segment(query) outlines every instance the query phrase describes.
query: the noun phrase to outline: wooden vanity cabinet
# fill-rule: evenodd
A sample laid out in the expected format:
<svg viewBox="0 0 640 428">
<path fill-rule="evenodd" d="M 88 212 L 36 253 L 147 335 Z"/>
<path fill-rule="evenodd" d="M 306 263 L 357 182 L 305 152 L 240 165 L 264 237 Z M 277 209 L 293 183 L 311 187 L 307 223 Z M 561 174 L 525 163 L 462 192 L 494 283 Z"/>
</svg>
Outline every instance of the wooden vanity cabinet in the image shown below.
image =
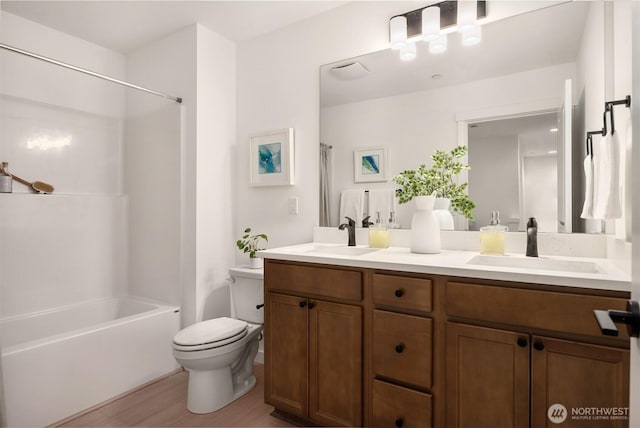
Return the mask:
<svg viewBox="0 0 640 428">
<path fill-rule="evenodd" d="M 362 343 L 363 339 L 362 322 L 362 308 L 358 301 L 362 299 L 362 273 L 357 271 L 330 269 L 267 261 L 265 283 L 265 401 L 274 406 L 276 410 L 322 426 L 362 426 Z M 353 302 L 343 303 L 338 300 L 348 300 L 344 297 L 353 298 Z"/>
<path fill-rule="evenodd" d="M 301 425 L 399 427 L 556 427 L 546 414 L 552 404 L 563 404 L 569 415 L 561 426 L 585 426 L 585 419 L 571 419 L 572 408 L 627 408 L 629 404 L 629 337 L 623 328 L 618 338 L 603 337 L 593 315 L 593 309 L 625 309 L 629 293 L 476 279 L 417 274 L 316 264 L 266 260 L 265 268 L 265 401 L 275 407 L 277 413 L 297 417 Z M 594 426 L 626 427 L 629 419 L 588 421 Z"/>
<path fill-rule="evenodd" d="M 431 427 L 433 422 L 433 365 L 434 321 L 432 317 L 433 301 L 433 285 L 431 279 L 376 272 L 372 276 L 373 315 L 372 352 L 372 416 L 371 425 L 377 427 Z"/>
<path fill-rule="evenodd" d="M 567 418 L 561 426 L 585 426 L 585 419 L 571 419 L 572 408 L 627 408 L 629 404 L 629 360 L 628 339 L 622 338 L 611 346 L 604 346 L 592 309 L 603 308 L 622 309 L 626 303 L 626 299 L 571 293 L 449 282 L 447 286 L 447 313 L 457 321 L 447 321 L 447 395 L 447 427 L 548 427 L 557 425 L 549 419 L 547 412 L 552 404 L 562 404 L 567 410 Z M 608 420 L 586 421 L 600 427 L 628 427 L 628 420 Z"/>
</svg>

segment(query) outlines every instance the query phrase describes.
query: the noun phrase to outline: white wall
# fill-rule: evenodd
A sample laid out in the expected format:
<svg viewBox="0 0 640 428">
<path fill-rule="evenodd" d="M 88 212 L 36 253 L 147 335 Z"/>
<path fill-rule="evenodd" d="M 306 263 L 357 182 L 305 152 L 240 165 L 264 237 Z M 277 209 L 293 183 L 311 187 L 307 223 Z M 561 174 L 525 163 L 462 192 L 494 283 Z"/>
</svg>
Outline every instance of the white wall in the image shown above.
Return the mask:
<svg viewBox="0 0 640 428">
<path fill-rule="evenodd" d="M 269 247 L 273 247 L 311 241 L 313 226 L 318 226 L 319 140 L 319 69 L 321 65 L 388 47 L 388 17 L 416 8 L 413 2 L 352 2 L 343 6 L 256 39 L 238 44 L 237 103 L 238 120 L 237 127 L 236 193 L 237 208 L 234 226 L 234 237 L 239 237 L 246 226 L 269 235 Z M 248 136 L 253 133 L 289 127 L 295 128 L 295 185 L 288 187 L 250 187 L 249 182 L 248 151 Z M 289 215 L 287 201 L 291 197 L 299 197 L 299 215 Z M 237 263 L 246 263 L 246 257 L 236 250 Z"/>
<path fill-rule="evenodd" d="M 360 147 L 389 146 L 389 178 L 405 169 L 415 169 L 422 163 L 431 166 L 431 156 L 435 149 L 452 150 L 458 143 L 456 116 L 460 113 L 529 103 L 541 100 L 550 100 L 557 108 L 561 106 L 565 79 L 575 77 L 575 64 L 569 63 L 465 84 L 325 108 L 321 109 L 321 141 L 332 146 L 333 161 L 332 224 L 336 226 L 340 194 L 343 189 L 355 188 L 398 187 L 392 183 L 353 183 L 353 150 Z M 404 228 L 409 227 L 414 204 L 404 204 L 398 210 L 400 223 Z M 496 207 L 492 209 L 504 210 L 503 215 L 511 216 L 517 214 L 517 210 Z M 487 223 L 477 223 L 481 227 Z M 517 163 L 512 167 L 517 170 Z"/>
<path fill-rule="evenodd" d="M 197 53 L 197 158 L 196 166 L 197 176 L 197 208 L 196 222 L 197 244 L 196 272 L 197 302 L 197 319 L 205 319 L 230 314 L 230 297 L 227 279 L 229 277 L 228 270 L 233 264 L 234 250 L 234 237 L 231 226 L 233 222 L 233 199 L 232 191 L 233 171 L 232 164 L 236 141 L 236 47 L 233 43 L 202 26 L 198 26 Z"/>
<path fill-rule="evenodd" d="M 233 235 L 229 226 L 232 222 L 233 200 L 231 194 L 232 173 L 231 169 L 235 140 L 235 73 L 235 45 L 202 25 L 194 24 L 127 55 L 127 76 L 129 80 L 183 98 L 183 138 L 179 156 L 180 194 L 180 228 L 181 236 L 179 289 L 181 290 L 182 321 L 184 326 L 205 318 L 227 315 L 231 312 L 227 279 L 233 256 Z M 137 104 L 136 109 L 149 110 L 151 106 Z"/>
</svg>

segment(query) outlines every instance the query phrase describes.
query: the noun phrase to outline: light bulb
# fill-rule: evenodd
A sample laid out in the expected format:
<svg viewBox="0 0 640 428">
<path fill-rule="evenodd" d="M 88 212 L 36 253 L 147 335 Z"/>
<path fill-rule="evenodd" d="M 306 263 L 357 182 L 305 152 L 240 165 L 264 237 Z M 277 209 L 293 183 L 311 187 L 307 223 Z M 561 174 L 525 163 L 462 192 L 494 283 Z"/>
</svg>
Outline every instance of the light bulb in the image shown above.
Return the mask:
<svg viewBox="0 0 640 428">
<path fill-rule="evenodd" d="M 390 19 L 390 31 L 391 49 L 398 50 L 402 48 L 407 45 L 407 18 L 404 16 L 397 16 Z"/>
<path fill-rule="evenodd" d="M 422 10 L 422 36 L 423 40 L 429 42 L 439 37 L 440 33 L 440 6 L 431 6 L 433 7 L 428 7 Z"/>
<path fill-rule="evenodd" d="M 477 44 L 481 42 L 482 36 L 481 26 L 477 25 L 466 32 L 462 33 L 462 44 L 465 46 L 472 46 Z"/>
<path fill-rule="evenodd" d="M 459 0 L 457 3 L 457 31 L 460 33 L 464 33 L 471 30 L 473 27 L 477 26 L 477 0 Z"/>
<path fill-rule="evenodd" d="M 430 42 L 429 43 L 429 50 L 432 54 L 436 54 L 444 52 L 447 50 L 447 36 L 445 35 L 440 35 L 438 38 Z"/>
<path fill-rule="evenodd" d="M 402 61 L 409 61 L 415 59 L 417 54 L 416 45 L 415 43 L 408 43 L 407 45 L 403 47 L 400 51 L 400 57 Z"/>
</svg>

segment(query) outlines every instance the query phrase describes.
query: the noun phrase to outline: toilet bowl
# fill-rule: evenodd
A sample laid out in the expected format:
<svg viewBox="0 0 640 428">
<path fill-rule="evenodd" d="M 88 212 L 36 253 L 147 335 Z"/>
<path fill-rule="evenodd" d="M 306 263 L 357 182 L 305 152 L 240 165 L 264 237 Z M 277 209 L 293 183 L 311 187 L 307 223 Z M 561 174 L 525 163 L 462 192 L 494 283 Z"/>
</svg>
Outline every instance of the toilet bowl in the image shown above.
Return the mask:
<svg viewBox="0 0 640 428">
<path fill-rule="evenodd" d="M 263 327 L 263 310 L 261 306 L 263 298 L 262 273 L 252 269 L 232 268 L 230 272 L 232 280 L 232 297 L 236 318 L 223 317 L 207 320 L 193 324 L 178 332 L 173 338 L 173 354 L 177 361 L 189 372 L 187 408 L 192 413 L 209 413 L 221 408 L 250 391 L 257 382 L 253 373 L 253 362 L 257 353 Z"/>
</svg>

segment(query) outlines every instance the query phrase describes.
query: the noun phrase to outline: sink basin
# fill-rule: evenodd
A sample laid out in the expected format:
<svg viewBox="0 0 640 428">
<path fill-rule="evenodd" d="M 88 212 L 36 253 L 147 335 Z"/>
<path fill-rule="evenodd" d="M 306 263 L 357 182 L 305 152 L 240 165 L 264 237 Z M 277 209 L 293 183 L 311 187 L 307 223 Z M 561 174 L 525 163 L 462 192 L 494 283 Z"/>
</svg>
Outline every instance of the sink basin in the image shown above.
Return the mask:
<svg viewBox="0 0 640 428">
<path fill-rule="evenodd" d="M 597 263 L 590 261 L 564 260 L 541 257 L 536 258 L 530 257 L 498 256 L 479 255 L 469 260 L 467 264 L 483 266 L 488 266 L 510 268 L 516 268 L 536 270 L 560 271 L 578 273 L 602 273 Z"/>
<path fill-rule="evenodd" d="M 301 250 L 301 252 L 319 254 L 336 255 L 357 256 L 367 254 L 378 250 L 377 248 L 361 247 L 357 246 L 353 247 L 337 245 L 315 245 Z"/>
</svg>

